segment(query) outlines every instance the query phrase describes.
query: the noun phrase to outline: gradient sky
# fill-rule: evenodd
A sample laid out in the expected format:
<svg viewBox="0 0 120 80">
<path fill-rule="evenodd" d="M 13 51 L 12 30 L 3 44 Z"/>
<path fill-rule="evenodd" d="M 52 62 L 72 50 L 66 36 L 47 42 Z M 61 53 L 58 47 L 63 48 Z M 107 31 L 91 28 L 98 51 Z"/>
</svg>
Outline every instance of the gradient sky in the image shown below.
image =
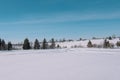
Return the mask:
<svg viewBox="0 0 120 80">
<path fill-rule="evenodd" d="M 27 37 L 31 40 L 33 40 L 36 38 L 40 39 L 47 38 L 49 39 L 53 37 L 57 39 L 64 38 L 69 38 L 78 39 L 81 37 L 86 38 L 90 38 L 94 36 L 97 37 L 103 37 L 115 34 L 115 35 L 120 36 L 120 0 L 0 0 L 0 36 L 3 40 L 3 38 L 8 41 L 17 42 L 21 41 L 25 38 Z"/>
</svg>

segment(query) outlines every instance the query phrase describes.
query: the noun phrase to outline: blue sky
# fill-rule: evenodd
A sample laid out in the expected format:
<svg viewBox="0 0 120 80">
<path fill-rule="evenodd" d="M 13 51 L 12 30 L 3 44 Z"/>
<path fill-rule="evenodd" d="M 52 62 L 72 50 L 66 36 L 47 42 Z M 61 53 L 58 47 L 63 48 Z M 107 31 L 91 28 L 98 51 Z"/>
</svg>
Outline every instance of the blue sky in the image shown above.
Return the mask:
<svg viewBox="0 0 120 80">
<path fill-rule="evenodd" d="M 35 40 L 33 39 L 37 38 L 41 40 L 44 38 L 48 38 L 49 39 L 53 37 L 57 39 L 64 38 L 70 38 L 77 39 L 81 37 L 86 38 L 90 38 L 94 36 L 97 37 L 103 37 L 115 34 L 115 35 L 120 36 L 120 0 L 0 0 L 0 37 L 3 38 L 8 41 L 17 42 L 21 41 L 25 38 L 27 37 L 31 39 L 29 40 Z"/>
</svg>

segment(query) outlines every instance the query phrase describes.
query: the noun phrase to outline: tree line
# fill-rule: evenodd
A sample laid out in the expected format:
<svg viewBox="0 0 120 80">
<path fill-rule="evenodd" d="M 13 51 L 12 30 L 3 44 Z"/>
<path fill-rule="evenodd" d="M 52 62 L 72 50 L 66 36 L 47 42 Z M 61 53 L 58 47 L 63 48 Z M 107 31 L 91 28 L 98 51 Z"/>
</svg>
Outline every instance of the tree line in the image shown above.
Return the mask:
<svg viewBox="0 0 120 80">
<path fill-rule="evenodd" d="M 35 39 L 34 44 L 33 50 L 34 49 L 52 49 L 59 48 L 59 46 L 58 44 L 56 48 L 56 46 L 54 38 L 51 39 L 49 44 L 45 38 L 44 39 L 41 46 L 40 43 L 38 39 Z M 32 46 L 30 46 L 30 43 L 28 38 L 27 37 L 24 41 L 23 46 L 24 51 L 25 50 L 32 49 Z"/>
<path fill-rule="evenodd" d="M 9 42 L 6 44 L 4 40 L 5 39 L 0 39 L 0 50 L 12 50 L 12 44 L 13 43 Z"/>
<path fill-rule="evenodd" d="M 35 49 L 51 49 L 60 48 L 62 47 L 58 44 L 57 46 L 56 43 L 57 42 L 59 41 L 55 41 L 53 37 L 50 41 L 48 41 L 44 38 L 42 42 L 38 42 L 40 41 L 37 39 L 35 39 L 34 44 L 35 45 L 31 45 L 31 44 L 28 38 L 26 38 L 23 43 L 22 45 L 22 49 L 24 50 Z M 118 47 L 120 47 L 120 41 L 119 41 L 115 44 L 113 44 L 108 41 L 111 40 L 111 37 L 108 38 L 109 40 L 105 39 L 102 45 L 93 44 L 90 40 L 88 41 L 87 46 L 89 48 L 114 48 L 115 45 Z M 5 39 L 0 39 L 0 50 L 13 50 L 13 46 L 11 42 L 9 42 L 6 44 L 7 43 L 3 40 Z M 64 39 L 59 42 L 66 42 L 66 40 Z M 73 47 L 71 48 L 77 48 L 77 46 Z M 70 41 L 72 41 L 71 39 Z"/>
<path fill-rule="evenodd" d="M 61 48 L 61 46 L 59 44 L 58 45 L 56 45 L 56 42 L 58 42 L 58 41 L 55 41 L 53 37 L 48 44 L 47 40 L 44 38 L 43 42 L 43 41 L 41 46 L 39 40 L 37 39 L 34 41 L 34 46 L 33 49 L 55 49 L 55 48 Z M 115 44 L 110 43 L 109 40 L 112 40 L 110 36 L 108 39 L 107 38 L 104 41 L 102 45 L 92 44 L 92 42 L 90 40 L 88 41 L 87 46 L 88 48 L 114 48 L 114 47 L 116 45 L 117 47 L 120 47 L 120 41 L 117 41 L 117 43 Z M 30 43 L 29 40 L 27 38 L 24 40 L 24 43 L 23 43 L 23 48 L 25 51 L 26 49 L 32 49 L 32 47 L 30 46 Z M 64 39 L 62 41 L 59 41 L 59 42 L 66 42 L 67 40 Z M 70 41 L 72 41 L 71 39 Z M 50 44 L 49 44 L 50 43 Z"/>
<path fill-rule="evenodd" d="M 89 41 L 87 45 L 88 48 L 114 48 L 115 44 L 117 47 L 120 47 L 120 41 L 116 41 L 118 42 L 116 44 L 110 43 L 106 38 L 103 43 L 103 45 L 99 45 L 93 44 L 92 43 L 89 39 Z M 110 40 L 110 39 L 109 38 L 109 40 Z"/>
<path fill-rule="evenodd" d="M 45 37 L 41 45 L 40 44 L 39 40 L 37 39 L 35 39 L 33 48 L 30 44 L 30 42 L 28 38 L 26 38 L 23 43 L 22 46 L 23 50 L 36 49 L 51 49 L 60 48 L 60 47 L 58 44 L 57 46 L 53 37 L 50 41 L 51 42 L 47 42 L 46 38 L 45 40 Z M 0 39 L 0 50 L 13 50 L 13 46 L 11 42 L 8 42 L 7 45 L 4 39 Z"/>
</svg>

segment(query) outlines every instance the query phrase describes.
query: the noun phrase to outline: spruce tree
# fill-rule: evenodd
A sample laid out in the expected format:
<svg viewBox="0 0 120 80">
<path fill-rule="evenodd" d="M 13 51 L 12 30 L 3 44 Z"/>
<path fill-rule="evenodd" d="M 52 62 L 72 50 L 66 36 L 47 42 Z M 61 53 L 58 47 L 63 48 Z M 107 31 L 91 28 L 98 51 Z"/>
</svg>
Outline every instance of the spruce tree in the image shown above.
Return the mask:
<svg viewBox="0 0 120 80">
<path fill-rule="evenodd" d="M 23 48 L 25 50 L 27 50 L 31 48 L 30 45 L 29 39 L 26 38 L 24 41 Z"/>
<path fill-rule="evenodd" d="M 112 40 L 112 37 L 110 35 L 108 39 L 111 40 Z"/>
<path fill-rule="evenodd" d="M 2 42 L 0 38 L 0 51 L 2 48 Z"/>
<path fill-rule="evenodd" d="M 6 50 L 6 44 L 4 40 L 2 40 L 1 43 L 1 50 Z"/>
<path fill-rule="evenodd" d="M 34 49 L 40 49 L 40 45 L 38 39 L 36 39 L 34 43 Z"/>
<path fill-rule="evenodd" d="M 119 40 L 116 44 L 117 47 L 120 47 L 120 42 Z"/>
<path fill-rule="evenodd" d="M 104 41 L 103 48 L 110 48 L 110 44 L 108 40 L 107 42 L 106 38 Z"/>
<path fill-rule="evenodd" d="M 53 37 L 51 40 L 51 43 L 50 48 L 53 49 L 55 48 L 55 42 Z"/>
<path fill-rule="evenodd" d="M 103 48 L 107 48 L 107 40 L 105 39 L 103 44 Z"/>
<path fill-rule="evenodd" d="M 58 43 L 57 48 L 60 48 L 60 45 Z"/>
<path fill-rule="evenodd" d="M 48 48 L 48 44 L 45 38 L 44 39 L 42 45 L 42 49 L 47 49 Z"/>
<path fill-rule="evenodd" d="M 92 43 L 89 39 L 89 43 L 88 41 L 87 47 L 91 48 L 92 47 L 93 47 Z"/>
<path fill-rule="evenodd" d="M 12 50 L 12 43 L 10 42 L 8 42 L 8 48 L 7 46 L 8 50 Z"/>
</svg>

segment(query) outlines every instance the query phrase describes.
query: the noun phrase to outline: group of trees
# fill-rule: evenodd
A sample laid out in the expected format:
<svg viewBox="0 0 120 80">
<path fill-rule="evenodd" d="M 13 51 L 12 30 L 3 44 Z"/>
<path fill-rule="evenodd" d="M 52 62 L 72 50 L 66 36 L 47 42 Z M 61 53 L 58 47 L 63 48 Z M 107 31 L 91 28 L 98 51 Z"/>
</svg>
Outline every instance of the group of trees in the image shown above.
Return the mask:
<svg viewBox="0 0 120 80">
<path fill-rule="evenodd" d="M 32 46 L 28 38 L 27 37 L 24 41 L 23 46 L 22 44 L 22 48 L 25 50 L 32 49 L 51 49 L 60 48 L 60 46 L 58 45 L 56 46 L 55 40 L 52 38 L 48 43 L 46 39 L 43 40 L 43 42 L 39 42 L 39 40 L 37 39 L 35 39 L 34 44 L 34 46 Z M 0 39 L 0 50 L 10 50 L 14 49 L 11 42 L 8 42 L 7 45 L 5 41 Z"/>
<path fill-rule="evenodd" d="M 7 45 L 4 40 L 5 39 L 1 40 L 0 38 L 0 50 L 12 50 L 12 43 L 10 42 L 9 41 Z"/>
<path fill-rule="evenodd" d="M 45 39 L 41 42 L 40 43 L 38 39 L 35 39 L 33 48 L 30 44 L 29 39 L 26 38 L 24 41 L 23 46 L 24 51 L 25 50 L 32 49 L 51 49 L 60 48 L 60 45 L 56 45 L 56 42 L 53 38 L 49 41 L 48 41 L 44 38 Z M 112 37 L 109 37 L 107 41 L 107 39 L 105 39 L 102 45 L 92 44 L 93 43 L 89 40 L 88 44 L 87 45 L 88 48 L 93 48 L 91 47 L 98 48 L 114 48 L 114 46 L 116 46 L 108 41 L 112 39 Z M 117 47 L 120 47 L 120 42 L 119 40 L 116 44 Z M 63 41 L 65 41 L 64 39 Z M 80 45 L 79 47 L 81 47 Z"/>
<path fill-rule="evenodd" d="M 44 38 L 42 42 L 38 42 L 40 41 L 37 39 L 35 39 L 34 44 L 35 45 L 31 45 L 31 44 L 28 38 L 27 37 L 24 41 L 23 45 L 22 43 L 22 47 L 24 50 L 35 49 L 50 49 L 61 48 L 60 45 L 56 45 L 56 41 L 54 39 L 53 37 L 50 41 L 48 41 Z M 112 39 L 112 37 L 108 37 L 110 38 L 105 39 L 103 43 L 104 44 L 99 45 L 95 44 L 91 44 L 93 43 L 89 40 L 88 44 L 87 45 L 88 48 L 93 48 L 91 47 L 98 48 L 114 48 L 115 45 L 118 47 L 120 47 L 120 41 L 119 41 L 115 44 L 113 44 L 108 41 Z M 6 44 L 7 43 L 3 40 L 5 39 L 0 39 L 0 50 L 10 50 L 14 49 L 11 42 L 9 42 Z M 83 46 L 73 46 L 73 48 L 81 47 Z M 62 42 L 66 41 L 65 40 L 64 38 Z"/>
<path fill-rule="evenodd" d="M 103 44 L 103 48 L 110 48 L 110 42 L 105 39 Z"/>
<path fill-rule="evenodd" d="M 38 39 L 35 40 L 33 49 L 52 49 L 56 48 L 56 45 L 54 39 L 52 38 L 49 44 L 45 38 L 40 46 L 40 43 Z M 24 51 L 25 50 L 32 49 L 32 46 L 30 46 L 30 43 L 28 39 L 26 38 L 24 41 L 23 46 Z M 57 47 L 59 47 L 58 45 Z"/>
<path fill-rule="evenodd" d="M 92 44 L 93 43 L 89 40 L 88 44 L 87 45 L 88 48 L 96 47 L 97 48 L 114 48 L 115 45 L 112 43 L 111 43 L 106 39 L 105 39 L 103 44 L 102 45 Z M 120 42 L 119 40 L 116 44 L 117 47 L 120 47 Z M 109 41 L 111 39 L 110 37 Z"/>
</svg>

